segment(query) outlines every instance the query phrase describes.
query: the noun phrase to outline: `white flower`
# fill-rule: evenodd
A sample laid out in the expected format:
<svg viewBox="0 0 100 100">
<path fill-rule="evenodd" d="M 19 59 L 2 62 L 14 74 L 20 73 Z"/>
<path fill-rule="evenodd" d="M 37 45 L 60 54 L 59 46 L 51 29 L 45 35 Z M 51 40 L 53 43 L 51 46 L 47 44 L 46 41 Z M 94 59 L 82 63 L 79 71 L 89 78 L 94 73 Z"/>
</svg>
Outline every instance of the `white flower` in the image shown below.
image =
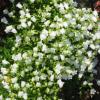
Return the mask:
<svg viewBox="0 0 100 100">
<path fill-rule="evenodd" d="M 64 34 L 65 33 L 65 29 L 63 27 L 60 31 L 61 34 Z"/>
<path fill-rule="evenodd" d="M 11 31 L 13 28 L 11 25 L 9 26 L 7 26 L 5 30 L 6 33 L 12 32 Z"/>
<path fill-rule="evenodd" d="M 65 56 L 61 54 L 60 57 L 62 61 L 65 59 Z"/>
<path fill-rule="evenodd" d="M 23 95 L 23 91 L 19 91 L 18 93 L 18 97 L 22 97 Z"/>
<path fill-rule="evenodd" d="M 28 96 L 27 97 L 27 93 L 23 93 L 23 99 L 26 100 L 27 100 Z"/>
<path fill-rule="evenodd" d="M 18 79 L 16 78 L 18 77 L 15 77 L 11 79 L 12 83 L 16 83 Z"/>
<path fill-rule="evenodd" d="M 8 24 L 8 22 L 6 18 L 4 16 L 2 19 L 1 17 L 1 22 L 7 24 Z"/>
<path fill-rule="evenodd" d="M 100 53 L 100 48 L 98 51 L 99 55 Z"/>
<path fill-rule="evenodd" d="M 10 88 L 7 82 L 3 81 L 2 82 L 2 83 L 5 89 L 9 89 Z"/>
<path fill-rule="evenodd" d="M 87 53 L 89 57 L 92 57 L 92 51 L 88 51 Z"/>
<path fill-rule="evenodd" d="M 68 27 L 68 23 L 67 22 L 63 22 L 63 25 L 65 28 Z"/>
<path fill-rule="evenodd" d="M 8 61 L 4 59 L 3 61 L 2 59 L 2 64 L 4 64 L 5 65 L 10 63 Z"/>
<path fill-rule="evenodd" d="M 61 80 L 60 78 L 57 82 L 57 84 L 58 84 L 60 88 L 62 88 L 64 84 L 65 83 L 61 81 Z"/>
<path fill-rule="evenodd" d="M 24 22 L 22 22 L 21 25 L 23 28 L 26 28 L 27 26 L 28 25 Z"/>
<path fill-rule="evenodd" d="M 97 80 L 97 85 L 100 86 L 100 80 Z"/>
<path fill-rule="evenodd" d="M 22 60 L 22 56 L 20 52 L 19 54 L 15 55 L 12 55 L 12 59 L 15 61 L 19 61 Z"/>
<path fill-rule="evenodd" d="M 11 64 L 11 71 L 12 73 L 16 73 L 17 71 L 18 65 L 17 64 L 13 64 L 12 66 Z"/>
<path fill-rule="evenodd" d="M 49 34 L 53 39 L 55 37 L 57 33 L 54 31 L 53 31 Z"/>
<path fill-rule="evenodd" d="M 8 9 L 4 9 L 3 12 L 4 14 L 8 14 L 9 13 Z"/>
<path fill-rule="evenodd" d="M 5 100 L 11 100 L 11 98 L 5 98 Z"/>
<path fill-rule="evenodd" d="M 51 75 L 50 77 L 50 81 L 54 81 L 54 75 Z"/>
<path fill-rule="evenodd" d="M 93 10 L 93 15 L 96 16 L 98 16 L 98 14 L 96 10 L 94 12 Z"/>
<path fill-rule="evenodd" d="M 59 74 L 62 68 L 63 67 L 59 64 L 57 64 L 55 68 L 55 72 L 58 74 Z"/>
<path fill-rule="evenodd" d="M 98 32 L 97 31 L 95 35 L 96 39 L 100 39 L 100 31 L 99 31 Z"/>
<path fill-rule="evenodd" d="M 40 35 L 40 39 L 43 40 L 47 38 L 48 34 L 49 33 L 41 33 Z"/>
<path fill-rule="evenodd" d="M 33 22 L 36 22 L 36 20 L 35 16 L 32 16 L 31 19 Z"/>
<path fill-rule="evenodd" d="M 21 2 L 17 3 L 16 7 L 17 7 L 21 9 L 22 7 L 21 3 L 19 3 Z"/>
<path fill-rule="evenodd" d="M 24 54 L 23 52 L 22 58 L 26 59 L 28 55 L 26 51 Z"/>
<path fill-rule="evenodd" d="M 91 62 L 90 59 L 85 59 L 84 63 L 87 65 L 90 65 Z"/>
<path fill-rule="evenodd" d="M 25 87 L 26 83 L 25 81 L 21 81 L 21 87 Z"/>
<path fill-rule="evenodd" d="M 27 24 L 29 26 L 31 26 L 32 22 L 30 21 L 28 21 Z"/>
<path fill-rule="evenodd" d="M 11 31 L 13 33 L 17 33 L 17 31 L 14 27 Z"/>
<path fill-rule="evenodd" d="M 97 22 L 97 18 L 93 16 L 92 19 L 94 22 Z"/>
<path fill-rule="evenodd" d="M 43 100 L 42 97 L 38 97 L 37 100 Z"/>
<path fill-rule="evenodd" d="M 19 12 L 21 16 L 21 17 L 25 17 L 25 12 L 23 10 L 19 10 L 21 11 Z"/>
<path fill-rule="evenodd" d="M 69 9 L 69 7 L 68 3 L 64 3 L 64 5 L 65 9 Z"/>
<path fill-rule="evenodd" d="M 84 80 L 83 85 L 87 85 L 88 83 L 89 82 L 85 81 Z"/>
<path fill-rule="evenodd" d="M 10 12 L 8 13 L 9 17 L 11 17 L 15 14 L 12 12 Z"/>
<path fill-rule="evenodd" d="M 3 74 L 7 74 L 8 72 L 9 71 L 5 68 L 1 68 L 2 75 Z"/>
<path fill-rule="evenodd" d="M 36 84 L 36 87 L 40 87 L 41 85 L 40 81 L 39 83 L 38 81 Z"/>
<path fill-rule="evenodd" d="M 31 17 L 30 13 L 26 13 L 26 17 L 29 18 Z"/>
<path fill-rule="evenodd" d="M 20 88 L 18 83 L 14 83 L 14 87 L 15 89 L 19 89 Z"/>
<path fill-rule="evenodd" d="M 33 3 L 34 3 L 35 0 L 29 0 Z"/>
<path fill-rule="evenodd" d="M 72 15 L 70 14 L 65 14 L 64 17 L 70 19 L 72 18 Z"/>
<path fill-rule="evenodd" d="M 95 45 L 94 44 L 90 44 L 90 48 L 94 50 L 95 49 Z"/>
<path fill-rule="evenodd" d="M 79 76 L 77 77 L 82 78 L 83 74 L 84 73 L 79 73 Z"/>
<path fill-rule="evenodd" d="M 21 42 L 21 38 L 18 34 L 16 37 L 16 43 L 17 43 Z"/>
<path fill-rule="evenodd" d="M 43 52 L 47 52 L 47 46 L 44 44 L 43 43 L 42 50 Z"/>
<path fill-rule="evenodd" d="M 96 92 L 96 90 L 95 89 L 91 89 L 90 94 L 94 95 Z"/>
</svg>

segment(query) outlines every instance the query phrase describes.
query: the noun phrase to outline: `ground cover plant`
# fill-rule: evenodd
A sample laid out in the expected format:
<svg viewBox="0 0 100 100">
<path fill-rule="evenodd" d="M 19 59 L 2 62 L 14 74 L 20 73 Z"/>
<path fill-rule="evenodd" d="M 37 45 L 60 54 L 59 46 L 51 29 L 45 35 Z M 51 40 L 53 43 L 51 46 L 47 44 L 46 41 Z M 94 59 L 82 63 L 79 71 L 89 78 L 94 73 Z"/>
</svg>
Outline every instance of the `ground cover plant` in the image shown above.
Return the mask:
<svg viewBox="0 0 100 100">
<path fill-rule="evenodd" d="M 97 25 L 97 21 L 98 15 L 96 11 L 92 11 L 89 9 L 84 8 L 80 9 L 77 8 L 77 3 L 72 0 L 24 0 L 20 1 L 16 0 L 10 0 L 12 6 L 8 9 L 4 9 L 3 12 L 4 16 L 1 19 L 1 23 L 5 26 L 5 31 L 6 37 L 2 41 L 0 47 L 0 99 L 7 100 L 59 100 L 60 98 L 58 95 L 58 93 L 64 84 L 64 80 L 69 80 L 73 79 L 76 74 L 78 78 L 74 80 L 75 84 L 79 81 L 82 80 L 79 90 L 79 96 L 81 96 L 86 87 L 89 89 L 89 92 L 92 96 L 96 92 L 92 86 L 93 74 L 94 70 L 93 69 L 96 63 L 95 56 L 100 53 L 100 39 L 99 26 Z M 100 84 L 100 80 L 97 80 L 99 86 Z"/>
</svg>

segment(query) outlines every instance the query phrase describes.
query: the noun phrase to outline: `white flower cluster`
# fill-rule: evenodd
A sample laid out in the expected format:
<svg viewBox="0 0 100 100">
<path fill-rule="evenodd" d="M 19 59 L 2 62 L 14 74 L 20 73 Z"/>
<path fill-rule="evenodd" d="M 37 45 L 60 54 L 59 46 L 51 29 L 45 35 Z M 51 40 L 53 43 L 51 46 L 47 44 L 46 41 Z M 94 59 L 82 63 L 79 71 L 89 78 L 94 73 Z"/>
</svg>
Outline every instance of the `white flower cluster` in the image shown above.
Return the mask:
<svg viewBox="0 0 100 100">
<path fill-rule="evenodd" d="M 93 62 L 94 56 L 98 53 L 96 52 L 100 53 L 100 39 L 99 32 L 96 32 L 96 31 L 98 27 L 96 27 L 97 16 L 96 12 L 93 12 L 89 9 L 81 9 L 75 8 L 76 4 L 71 0 L 50 0 L 50 2 L 46 0 L 45 2 L 46 4 L 37 0 L 25 0 L 28 1 L 32 1 L 30 2 L 26 2 L 22 3 L 20 2 L 16 4 L 16 7 L 19 11 L 18 15 L 20 15 L 19 17 L 14 15 L 13 16 L 12 18 L 16 19 L 17 23 L 10 25 L 6 27 L 5 32 L 7 33 L 11 32 L 16 33 L 14 38 L 12 38 L 13 42 L 9 39 L 8 38 L 8 43 L 12 43 L 12 47 L 10 46 L 11 44 L 7 45 L 6 51 L 10 52 L 10 55 L 4 53 L 5 55 L 2 59 L 1 63 L 0 72 L 0 99 L 3 100 L 15 100 L 19 99 L 28 100 L 58 100 L 57 94 L 59 89 L 63 87 L 64 83 L 65 82 L 62 82 L 61 78 L 68 79 L 72 79 L 75 74 L 79 73 L 79 80 L 83 75 L 87 68 L 87 72 L 91 73 L 93 69 Z M 8 14 L 7 10 L 4 10 L 4 13 Z M 95 30 L 93 32 L 89 31 L 91 30 Z M 86 79 L 88 79 L 92 76 L 88 76 L 88 78 Z M 7 24 L 7 21 L 5 21 L 5 24 Z M 11 0 L 9 0 L 13 2 L 15 1 Z M 14 9 L 15 11 L 16 13 L 16 9 Z M 6 19 L 2 19 L 2 21 L 4 20 Z M 90 80 L 85 80 L 88 81 Z"/>
</svg>

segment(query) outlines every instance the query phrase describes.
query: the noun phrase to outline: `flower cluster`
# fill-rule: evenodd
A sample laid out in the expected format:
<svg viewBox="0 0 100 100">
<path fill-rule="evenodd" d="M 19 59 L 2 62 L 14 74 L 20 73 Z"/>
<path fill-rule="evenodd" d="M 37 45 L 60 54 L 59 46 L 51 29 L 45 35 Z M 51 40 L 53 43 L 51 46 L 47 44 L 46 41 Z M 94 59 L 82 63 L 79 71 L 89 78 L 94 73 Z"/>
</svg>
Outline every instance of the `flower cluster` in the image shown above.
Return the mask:
<svg viewBox="0 0 100 100">
<path fill-rule="evenodd" d="M 97 22 L 97 16 L 98 16 L 96 11 L 93 12 L 89 9 L 84 8 L 80 9 L 76 8 L 77 4 L 71 0 L 26 0 L 23 2 L 19 2 L 17 3 L 13 0 L 9 0 L 15 4 L 12 12 L 8 11 L 7 9 L 2 12 L 8 14 L 8 16 L 12 14 L 11 18 L 14 22 L 10 23 L 4 17 L 0 22 L 7 24 L 5 31 L 8 36 L 4 41 L 6 46 L 1 49 L 2 54 L 0 57 L 1 62 L 0 63 L 0 100 L 15 100 L 19 99 L 26 100 L 58 100 L 57 94 L 59 90 L 64 84 L 61 79 L 72 79 L 75 74 L 79 73 L 79 80 L 83 77 L 84 72 L 87 70 L 87 72 L 92 73 L 94 65 L 93 60 L 95 55 L 100 52 L 100 34 L 98 31 L 98 25 L 96 28 Z M 89 83 L 91 82 L 91 73 L 85 81 Z M 15 35 L 10 36 L 10 33 L 12 33 Z"/>
</svg>

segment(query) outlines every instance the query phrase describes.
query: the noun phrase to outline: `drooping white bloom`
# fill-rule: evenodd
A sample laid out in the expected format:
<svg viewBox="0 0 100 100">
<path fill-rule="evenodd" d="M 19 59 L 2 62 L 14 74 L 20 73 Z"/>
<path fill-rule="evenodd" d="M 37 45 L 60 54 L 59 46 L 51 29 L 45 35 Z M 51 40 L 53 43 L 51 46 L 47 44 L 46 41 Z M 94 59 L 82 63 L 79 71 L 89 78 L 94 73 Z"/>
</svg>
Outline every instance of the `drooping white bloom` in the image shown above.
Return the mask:
<svg viewBox="0 0 100 100">
<path fill-rule="evenodd" d="M 65 59 L 65 56 L 61 54 L 60 57 L 62 61 Z"/>
<path fill-rule="evenodd" d="M 57 82 L 57 84 L 58 84 L 60 88 L 62 88 L 64 84 L 65 83 L 61 81 L 61 80 L 60 78 Z"/>
<path fill-rule="evenodd" d="M 30 21 L 28 21 L 27 24 L 29 26 L 31 26 L 32 22 Z"/>
<path fill-rule="evenodd" d="M 11 31 L 13 33 L 17 33 L 17 31 L 14 27 Z"/>
<path fill-rule="evenodd" d="M 21 10 L 19 11 L 21 12 L 19 12 L 21 16 L 21 17 L 25 17 L 25 11 Z"/>
<path fill-rule="evenodd" d="M 8 22 L 6 18 L 7 17 L 3 17 L 2 19 L 1 17 L 1 22 L 7 24 L 8 24 Z"/>
<path fill-rule="evenodd" d="M 42 40 L 46 39 L 48 35 L 48 32 L 45 28 L 40 35 L 40 39 Z"/>
<path fill-rule="evenodd" d="M 32 17 L 31 16 L 29 12 L 27 13 L 26 14 L 27 19 L 28 18 Z"/>
<path fill-rule="evenodd" d="M 12 55 L 12 59 L 15 61 L 19 61 L 22 60 L 22 56 L 21 53 L 16 54 L 18 55 Z"/>
<path fill-rule="evenodd" d="M 98 16 L 98 14 L 96 10 L 94 12 L 93 10 L 93 15 L 96 16 Z"/>
<path fill-rule="evenodd" d="M 47 52 L 47 46 L 44 44 L 43 43 L 42 50 L 43 52 Z"/>
<path fill-rule="evenodd" d="M 87 53 L 89 57 L 92 57 L 92 51 L 88 51 Z"/>
<path fill-rule="evenodd" d="M 27 93 L 23 93 L 23 99 L 26 100 L 27 100 L 28 96 Z"/>
<path fill-rule="evenodd" d="M 95 22 L 97 22 L 97 17 L 93 16 L 92 15 L 92 20 Z"/>
<path fill-rule="evenodd" d="M 69 7 L 68 3 L 65 3 L 64 1 L 64 7 L 65 9 L 69 9 Z"/>
<path fill-rule="evenodd" d="M 33 22 L 36 22 L 36 20 L 35 16 L 32 16 L 31 19 Z"/>
<path fill-rule="evenodd" d="M 27 26 L 28 25 L 24 22 L 22 22 L 21 25 L 23 28 L 26 28 Z"/>
<path fill-rule="evenodd" d="M 12 73 L 16 73 L 18 68 L 18 66 L 15 62 L 15 64 L 11 65 L 11 71 Z"/>
<path fill-rule="evenodd" d="M 98 51 L 99 55 L 100 53 L 100 48 Z"/>
<path fill-rule="evenodd" d="M 90 44 L 90 48 L 94 50 L 95 49 L 95 45 L 94 44 Z"/>
<path fill-rule="evenodd" d="M 64 34 L 65 33 L 65 29 L 63 27 L 60 31 L 61 34 Z"/>
<path fill-rule="evenodd" d="M 18 34 L 16 37 L 16 43 L 20 43 L 21 42 L 21 38 Z"/>
<path fill-rule="evenodd" d="M 90 94 L 94 95 L 96 92 L 96 90 L 95 89 L 91 89 L 90 92 Z"/>
<path fill-rule="evenodd" d="M 97 80 L 97 85 L 100 86 L 100 80 Z"/>
<path fill-rule="evenodd" d="M 5 68 L 2 68 L 1 66 L 1 73 L 3 74 L 7 74 L 8 72 L 9 71 Z"/>
<path fill-rule="evenodd" d="M 25 81 L 21 81 L 21 87 L 25 87 L 26 83 Z"/>
<path fill-rule="evenodd" d="M 95 35 L 96 39 L 100 39 L 100 31 L 99 31 L 98 32 L 97 31 Z"/>
<path fill-rule="evenodd" d="M 12 83 L 16 83 L 18 79 L 16 78 L 18 77 L 15 77 L 11 79 Z"/>
<path fill-rule="evenodd" d="M 50 81 L 54 81 L 54 75 L 51 75 L 50 77 Z"/>
<path fill-rule="evenodd" d="M 16 7 L 20 8 L 21 9 L 22 8 L 22 4 L 20 2 L 18 3 L 17 3 Z"/>
<path fill-rule="evenodd" d="M 23 95 L 23 91 L 19 91 L 18 93 L 18 97 L 22 97 Z"/>
<path fill-rule="evenodd" d="M 29 0 L 33 3 L 36 1 L 34 0 Z"/>
<path fill-rule="evenodd" d="M 62 68 L 63 67 L 59 64 L 57 64 L 55 68 L 56 75 L 57 74 L 59 74 Z"/>
<path fill-rule="evenodd" d="M 37 100 L 43 100 L 42 97 L 38 97 Z"/>
<path fill-rule="evenodd" d="M 9 13 L 8 9 L 4 9 L 3 12 L 4 14 L 8 14 Z"/>
<path fill-rule="evenodd" d="M 15 89 L 19 89 L 20 87 L 18 83 L 14 83 L 14 87 Z"/>
<path fill-rule="evenodd" d="M 53 39 L 55 37 L 57 33 L 54 31 L 53 31 L 49 34 Z"/>
<path fill-rule="evenodd" d="M 10 88 L 7 82 L 3 81 L 2 82 L 2 83 L 5 89 L 9 89 Z"/>
<path fill-rule="evenodd" d="M 38 81 L 36 84 L 36 87 L 40 87 L 41 85 L 40 81 L 39 83 Z"/>
<path fill-rule="evenodd" d="M 12 25 L 8 26 L 7 26 L 5 30 L 6 33 L 12 32 L 10 31 L 13 29 Z"/>
<path fill-rule="evenodd" d="M 2 59 L 2 64 L 4 64 L 5 65 L 10 63 L 8 61 L 4 59 L 3 61 Z"/>
<path fill-rule="evenodd" d="M 67 22 L 63 22 L 63 25 L 65 28 L 68 27 L 68 23 Z"/>
</svg>

